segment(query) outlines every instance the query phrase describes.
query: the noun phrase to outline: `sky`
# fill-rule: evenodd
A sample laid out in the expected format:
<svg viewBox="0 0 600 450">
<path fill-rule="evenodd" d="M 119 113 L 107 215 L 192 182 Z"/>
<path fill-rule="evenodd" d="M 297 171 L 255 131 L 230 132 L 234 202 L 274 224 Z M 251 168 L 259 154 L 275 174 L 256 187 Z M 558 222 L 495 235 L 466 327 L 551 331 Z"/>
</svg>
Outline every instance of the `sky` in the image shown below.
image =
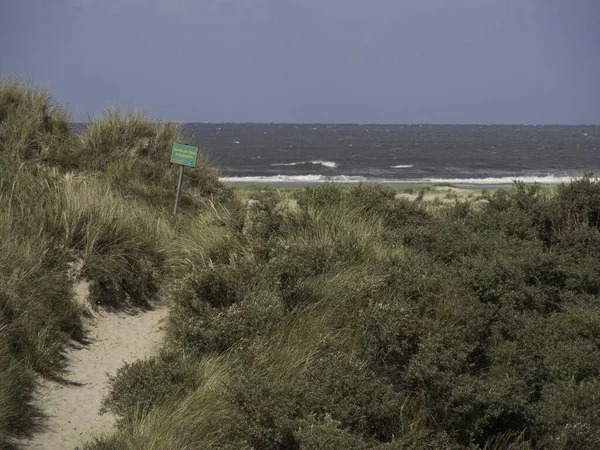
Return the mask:
<svg viewBox="0 0 600 450">
<path fill-rule="evenodd" d="M 155 119 L 191 122 L 527 124 L 600 124 L 600 0 L 0 0 L 0 76 L 21 75 L 37 86 L 46 87 L 72 112 L 73 120 L 83 121 L 111 106 L 144 110 Z"/>
</svg>

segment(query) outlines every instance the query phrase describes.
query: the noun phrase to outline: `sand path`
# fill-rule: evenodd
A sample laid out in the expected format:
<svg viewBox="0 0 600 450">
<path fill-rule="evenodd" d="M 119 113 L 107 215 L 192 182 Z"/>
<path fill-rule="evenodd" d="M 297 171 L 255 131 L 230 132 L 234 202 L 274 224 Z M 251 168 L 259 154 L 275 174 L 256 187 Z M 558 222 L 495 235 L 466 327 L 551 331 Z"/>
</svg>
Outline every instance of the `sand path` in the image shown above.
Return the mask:
<svg viewBox="0 0 600 450">
<path fill-rule="evenodd" d="M 40 450 L 73 449 L 82 444 L 95 432 L 107 431 L 114 425 L 115 417 L 110 414 L 99 415 L 102 397 L 107 393 L 108 375 L 114 375 L 122 365 L 147 356 L 154 352 L 163 335 L 163 323 L 167 313 L 167 308 L 160 308 L 152 311 L 142 312 L 135 315 L 104 312 L 97 314 L 88 324 L 90 344 L 69 350 L 67 354 L 69 364 L 63 378 L 73 384 L 42 380 L 37 402 L 39 406 L 49 418 L 47 422 L 48 430 L 37 435 L 31 440 L 21 443 L 24 448 Z"/>
</svg>

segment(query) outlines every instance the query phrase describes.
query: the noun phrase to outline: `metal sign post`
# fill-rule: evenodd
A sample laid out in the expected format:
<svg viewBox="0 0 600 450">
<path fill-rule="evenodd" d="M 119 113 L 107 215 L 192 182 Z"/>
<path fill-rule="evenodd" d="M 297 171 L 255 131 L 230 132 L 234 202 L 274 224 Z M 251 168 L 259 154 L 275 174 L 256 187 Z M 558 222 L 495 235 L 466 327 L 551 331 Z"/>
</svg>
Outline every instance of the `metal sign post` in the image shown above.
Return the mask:
<svg viewBox="0 0 600 450">
<path fill-rule="evenodd" d="M 183 178 L 184 166 L 195 167 L 197 162 L 198 148 L 191 146 L 175 143 L 172 149 L 171 158 L 170 163 L 181 165 L 179 175 L 173 215 L 176 215 L 179 203 Z"/>
<path fill-rule="evenodd" d="M 177 213 L 178 206 L 181 192 L 181 188 L 183 179 L 184 165 L 181 165 L 179 175 L 177 187 L 176 197 L 174 206 L 174 210 L 173 214 L 176 215 Z"/>
</svg>

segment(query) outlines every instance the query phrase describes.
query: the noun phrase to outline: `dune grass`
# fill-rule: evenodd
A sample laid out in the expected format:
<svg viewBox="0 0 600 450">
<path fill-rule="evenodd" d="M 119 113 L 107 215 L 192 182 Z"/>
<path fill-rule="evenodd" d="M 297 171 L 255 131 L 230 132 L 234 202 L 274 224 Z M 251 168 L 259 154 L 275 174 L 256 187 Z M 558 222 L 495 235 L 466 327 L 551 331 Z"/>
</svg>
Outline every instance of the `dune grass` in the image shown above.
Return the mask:
<svg viewBox="0 0 600 450">
<path fill-rule="evenodd" d="M 169 163 L 169 152 L 174 142 L 188 143 L 188 138 L 182 134 L 180 124 L 153 122 L 140 112 L 133 112 L 127 115 L 116 109 L 109 109 L 100 115 L 92 117 L 80 139 L 77 157 L 80 166 L 87 171 L 101 171 L 112 188 L 118 190 L 122 195 L 144 200 L 153 207 L 167 210 L 172 207 L 174 195 L 174 182 L 177 178 L 179 167 Z M 182 208 L 190 209 L 205 199 L 230 199 L 230 191 L 219 182 L 216 168 L 211 165 L 201 152 L 196 167 L 192 170 L 188 169 L 184 173 L 184 182 L 185 188 L 181 201 Z"/>
<path fill-rule="evenodd" d="M 136 113 L 126 115 L 112 110 L 97 118 L 79 135 L 70 134 L 67 114 L 46 91 L 37 89 L 17 78 L 0 81 L 0 243 L 0 447 L 14 447 L 14 439 L 31 433 L 45 422 L 31 402 L 37 377 L 59 377 L 64 367 L 64 350 L 73 340 L 84 341 L 82 317 L 90 307 L 132 308 L 148 306 L 158 298 L 162 278 L 168 267 L 168 259 L 175 254 L 170 247 L 177 223 L 170 215 L 177 175 L 167 162 L 172 141 L 180 139 L 179 126 L 172 124 L 157 124 Z M 203 159 L 197 172 L 188 170 L 181 215 L 199 210 L 212 199 L 229 195 L 229 191 L 219 184 L 217 173 Z M 75 302 L 72 287 L 80 278 L 90 283 L 91 295 L 87 306 Z"/>
<path fill-rule="evenodd" d="M 67 117 L 61 108 L 54 105 L 48 92 L 33 90 L 16 78 L 0 82 L 0 212 L 0 320 L 0 431 L 0 445 L 8 446 L 8 437 L 29 434 L 38 424 L 39 413 L 30 403 L 35 383 L 34 373 L 52 375 L 63 367 L 62 350 L 71 339 L 81 339 L 82 333 L 79 308 L 70 301 L 70 285 L 67 275 L 67 260 L 62 251 L 53 245 L 51 237 L 45 232 L 43 218 L 37 215 L 43 203 L 39 198 L 49 186 L 42 164 L 60 159 L 59 154 L 68 140 Z"/>
<path fill-rule="evenodd" d="M 68 130 L 68 123 L 69 117 L 66 111 L 56 103 L 48 91 L 41 89 L 34 89 L 26 82 L 18 78 L 8 78 L 0 81 L 0 151 L 5 165 L 8 161 L 21 162 L 25 160 L 46 161 L 57 163 L 67 163 L 71 158 L 69 147 L 72 140 Z"/>
</svg>

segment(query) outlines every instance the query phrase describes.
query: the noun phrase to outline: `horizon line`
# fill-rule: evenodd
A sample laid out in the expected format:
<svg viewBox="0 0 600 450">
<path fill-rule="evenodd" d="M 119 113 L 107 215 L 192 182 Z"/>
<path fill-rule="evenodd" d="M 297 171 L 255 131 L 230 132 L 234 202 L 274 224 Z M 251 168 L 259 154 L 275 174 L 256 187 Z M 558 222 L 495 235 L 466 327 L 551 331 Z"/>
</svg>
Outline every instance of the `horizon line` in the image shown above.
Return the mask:
<svg viewBox="0 0 600 450">
<path fill-rule="evenodd" d="M 172 123 L 185 125 L 190 124 L 215 125 L 288 125 L 319 126 L 337 126 L 341 125 L 364 126 L 491 126 L 516 127 L 514 126 L 531 127 L 600 127 L 600 123 L 593 124 L 591 123 L 571 124 L 557 123 L 463 123 L 429 123 L 425 122 L 421 123 L 398 123 L 384 122 L 380 123 L 374 122 L 366 122 L 362 123 L 356 122 L 251 122 L 243 122 L 225 121 L 221 122 L 191 121 L 183 121 L 155 120 L 149 117 L 149 121 L 161 123 Z M 74 121 L 68 123 L 75 124 L 87 124 L 91 121 Z"/>
</svg>

